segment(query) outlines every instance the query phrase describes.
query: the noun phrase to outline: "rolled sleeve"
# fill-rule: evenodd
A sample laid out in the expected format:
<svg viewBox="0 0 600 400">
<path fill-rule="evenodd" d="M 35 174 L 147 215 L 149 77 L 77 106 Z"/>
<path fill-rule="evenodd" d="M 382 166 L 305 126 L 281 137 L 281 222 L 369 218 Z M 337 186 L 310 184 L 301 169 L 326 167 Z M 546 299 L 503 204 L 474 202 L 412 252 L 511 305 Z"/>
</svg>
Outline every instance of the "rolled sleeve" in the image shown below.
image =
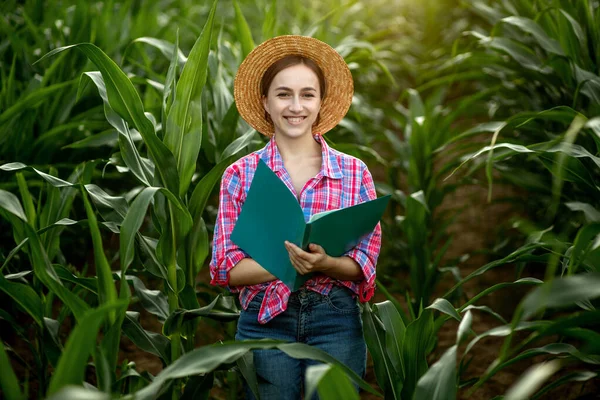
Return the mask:
<svg viewBox="0 0 600 400">
<path fill-rule="evenodd" d="M 359 281 L 358 294 L 361 302 L 367 302 L 373 297 L 375 289 L 376 271 L 376 265 L 380 250 L 381 244 L 381 226 L 379 222 L 372 232 L 367 235 L 352 249 L 344 254 L 355 260 L 359 265 L 363 273 L 363 280 Z M 360 202 L 363 202 L 376 199 L 377 197 L 373 180 L 371 175 L 365 165 L 360 191 Z"/>
<path fill-rule="evenodd" d="M 233 293 L 240 292 L 241 287 L 229 286 L 229 273 L 240 261 L 249 256 L 230 240 L 230 236 L 239 215 L 243 201 L 242 197 L 243 191 L 239 175 L 231 165 L 224 172 L 221 182 L 219 200 L 219 207 L 215 224 L 213 240 L 212 258 L 210 264 L 211 284 L 225 287 Z"/>
</svg>

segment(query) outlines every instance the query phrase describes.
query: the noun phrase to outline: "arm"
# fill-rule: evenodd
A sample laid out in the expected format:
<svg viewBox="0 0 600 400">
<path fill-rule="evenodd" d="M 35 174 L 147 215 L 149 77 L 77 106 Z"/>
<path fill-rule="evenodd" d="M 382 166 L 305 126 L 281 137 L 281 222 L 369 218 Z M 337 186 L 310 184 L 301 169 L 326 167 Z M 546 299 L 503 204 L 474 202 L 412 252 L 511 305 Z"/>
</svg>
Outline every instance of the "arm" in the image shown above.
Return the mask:
<svg viewBox="0 0 600 400">
<path fill-rule="evenodd" d="M 229 277 L 229 284 L 236 286 L 248 286 L 276 280 L 277 278 L 261 266 L 254 260 L 250 258 L 245 258 L 236 264 L 234 268 L 230 270 Z"/>
<path fill-rule="evenodd" d="M 212 258 L 210 264 L 211 284 L 225 287 L 234 292 L 239 292 L 242 286 L 257 284 L 276 279 L 252 259 L 248 258 L 247 254 L 231 241 L 230 237 L 242 207 L 243 203 L 243 183 L 237 171 L 231 166 L 225 170 L 221 183 L 219 201 L 219 207 L 215 224 Z"/>
</svg>

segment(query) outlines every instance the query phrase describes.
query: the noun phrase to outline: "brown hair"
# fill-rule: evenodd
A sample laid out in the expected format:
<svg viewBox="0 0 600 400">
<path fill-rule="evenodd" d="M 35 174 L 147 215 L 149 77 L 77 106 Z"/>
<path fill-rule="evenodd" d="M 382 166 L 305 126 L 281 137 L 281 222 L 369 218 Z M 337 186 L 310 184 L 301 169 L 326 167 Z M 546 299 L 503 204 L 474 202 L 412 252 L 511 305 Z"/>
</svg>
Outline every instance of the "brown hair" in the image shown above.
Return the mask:
<svg viewBox="0 0 600 400">
<path fill-rule="evenodd" d="M 326 81 L 322 70 L 314 60 L 300 55 L 287 55 L 270 65 L 263 75 L 260 83 L 261 95 L 265 97 L 267 96 L 270 85 L 277 74 L 283 70 L 289 67 L 300 64 L 305 65 L 315 73 L 319 82 L 320 96 L 321 100 L 325 98 L 326 94 Z M 271 116 L 265 110 L 265 119 L 272 124 Z M 320 120 L 320 112 L 314 124 L 318 124 Z"/>
<path fill-rule="evenodd" d="M 267 96 L 269 88 L 275 76 L 281 71 L 289 67 L 300 64 L 305 65 L 315 73 L 318 79 L 321 99 L 325 98 L 326 94 L 326 82 L 323 72 L 316 62 L 309 58 L 298 55 L 288 55 L 271 64 L 264 74 L 261 79 L 261 96 Z"/>
</svg>

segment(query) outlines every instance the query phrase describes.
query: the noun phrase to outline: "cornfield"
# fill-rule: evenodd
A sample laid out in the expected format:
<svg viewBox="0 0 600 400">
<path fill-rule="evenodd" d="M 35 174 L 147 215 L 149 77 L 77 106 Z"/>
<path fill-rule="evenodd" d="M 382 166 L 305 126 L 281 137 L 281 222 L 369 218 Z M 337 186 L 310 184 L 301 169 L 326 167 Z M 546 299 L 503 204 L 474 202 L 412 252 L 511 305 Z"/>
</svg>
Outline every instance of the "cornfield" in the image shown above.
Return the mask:
<svg viewBox="0 0 600 400">
<path fill-rule="evenodd" d="M 276 347 L 292 357 L 322 361 L 306 371 L 305 396 L 318 392 L 320 399 L 593 399 L 600 391 L 600 216 L 600 2 L 596 0 L 333 0 L 294 2 L 267 0 L 156 1 L 6 0 L 0 6 L 0 296 L 0 397 L 7 399 L 240 399 L 244 380 L 257 393 L 251 350 Z M 379 195 L 393 195 L 382 222 L 384 240 L 378 266 L 376 297 L 360 307 L 369 355 L 369 371 L 364 379 L 325 352 L 303 344 L 272 341 L 233 341 L 240 308 L 236 295 L 209 285 L 208 266 L 221 175 L 233 161 L 264 146 L 267 141 L 240 118 L 233 100 L 233 79 L 240 63 L 256 44 L 282 33 L 312 36 L 331 44 L 350 65 L 356 88 L 350 113 L 325 138 L 333 148 L 363 159 L 373 173 Z"/>
</svg>

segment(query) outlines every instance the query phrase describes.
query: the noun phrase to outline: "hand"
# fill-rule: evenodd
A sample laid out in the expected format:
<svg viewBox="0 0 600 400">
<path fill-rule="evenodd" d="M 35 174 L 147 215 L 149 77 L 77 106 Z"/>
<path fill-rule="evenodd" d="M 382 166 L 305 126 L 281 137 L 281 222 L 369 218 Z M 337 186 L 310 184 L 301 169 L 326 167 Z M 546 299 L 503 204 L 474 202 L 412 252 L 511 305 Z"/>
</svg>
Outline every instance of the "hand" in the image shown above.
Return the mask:
<svg viewBox="0 0 600 400">
<path fill-rule="evenodd" d="M 285 241 L 285 246 L 288 251 L 291 263 L 298 273 L 302 275 L 318 271 L 323 271 L 328 269 L 330 258 L 321 246 L 314 244 L 310 244 L 309 247 L 310 252 L 306 252 L 291 242 Z"/>
</svg>

